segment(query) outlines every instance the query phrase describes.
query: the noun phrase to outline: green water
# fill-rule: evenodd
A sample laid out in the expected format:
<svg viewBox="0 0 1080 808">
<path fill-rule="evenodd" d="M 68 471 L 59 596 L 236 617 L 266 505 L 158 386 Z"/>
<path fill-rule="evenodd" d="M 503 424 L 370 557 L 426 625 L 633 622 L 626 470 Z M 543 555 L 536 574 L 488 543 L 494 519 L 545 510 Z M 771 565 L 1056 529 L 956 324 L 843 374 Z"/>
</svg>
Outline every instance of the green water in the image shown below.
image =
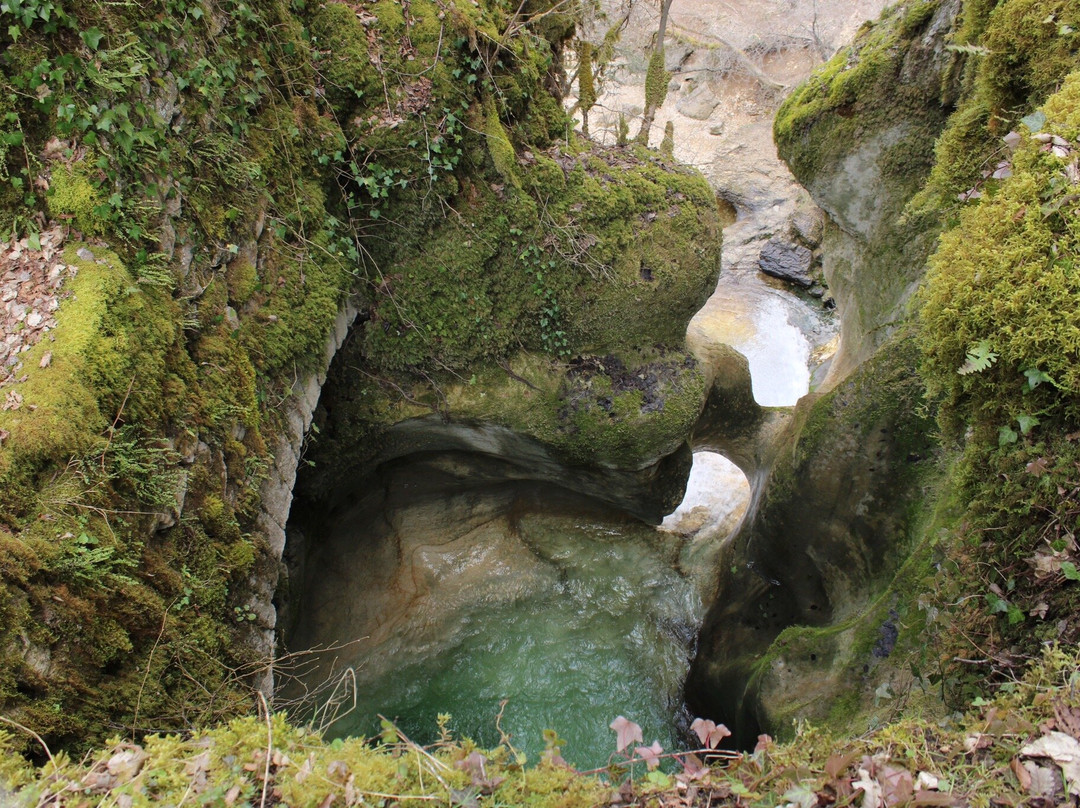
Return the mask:
<svg viewBox="0 0 1080 808">
<path fill-rule="evenodd" d="M 483 514 L 461 526 L 447 525 L 445 540 L 434 557 L 409 542 L 418 516 L 397 513 L 377 542 L 395 544 L 394 561 L 381 566 L 372 561 L 372 536 L 346 547 L 348 530 L 339 530 L 332 563 L 314 574 L 329 589 L 318 602 L 335 617 L 305 632 L 306 644 L 323 646 L 365 635 L 373 640 L 358 643 L 355 655 L 342 661 L 357 670 L 357 707 L 331 726 L 330 736 L 377 735 L 380 714 L 390 718 L 413 740 L 425 744 L 437 737 L 437 714 L 450 713 L 453 733 L 493 747 L 501 741 L 494 722 L 502 700 L 507 701 L 500 725 L 515 747 L 535 763 L 543 749 L 543 729 L 554 729 L 565 742 L 562 755 L 579 769 L 606 765 L 616 737 L 607 725 L 620 714 L 642 725 L 646 745 L 657 739 L 665 749 L 684 748 L 675 728 L 681 689 L 702 607 L 693 584 L 671 566 L 679 551 L 677 538 L 631 521 L 533 513 L 510 521 L 500 518 L 506 502 L 472 492 L 469 512 Z M 361 620 L 350 619 L 344 598 L 370 599 L 377 585 L 408 592 L 402 603 L 366 606 Z M 402 574 L 402 558 L 414 565 Z M 409 588 L 422 581 L 420 596 Z"/>
</svg>

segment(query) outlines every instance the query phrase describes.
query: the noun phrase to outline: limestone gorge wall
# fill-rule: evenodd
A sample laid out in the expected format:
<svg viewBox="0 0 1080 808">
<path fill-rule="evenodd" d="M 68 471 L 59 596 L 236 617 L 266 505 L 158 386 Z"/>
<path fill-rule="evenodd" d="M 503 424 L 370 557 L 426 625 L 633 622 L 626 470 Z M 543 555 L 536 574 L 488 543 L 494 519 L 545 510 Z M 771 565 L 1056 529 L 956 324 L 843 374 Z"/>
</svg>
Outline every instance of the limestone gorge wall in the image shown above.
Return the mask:
<svg viewBox="0 0 1080 808">
<path fill-rule="evenodd" d="M 917 0 L 888 11 L 788 97 L 774 124 L 779 153 L 828 216 L 819 252 L 843 322 L 840 349 L 820 387 L 791 410 L 756 405 L 745 359 L 724 345 L 688 354 L 685 327 L 717 284 L 721 218 L 714 192 L 699 174 L 652 150 L 597 145 L 575 135 L 563 104 L 565 54 L 580 21 L 563 2 L 437 2 L 281 3 L 274 0 L 169 0 L 143 7 L 34 0 L 0 13 L 0 228 L 12 234 L 0 252 L 4 310 L 0 434 L 0 707 L 56 747 L 79 748 L 112 734 L 188 728 L 245 712 L 280 683 L 273 652 L 305 592 L 305 560 L 330 515 L 391 496 L 381 474 L 416 458 L 418 481 L 523 481 L 552 486 L 654 525 L 680 501 L 693 447 L 720 450 L 747 471 L 753 494 L 750 514 L 729 546 L 685 692 L 691 708 L 735 725 L 741 742 L 801 716 L 843 725 L 923 680 L 905 667 L 933 620 L 920 602 L 942 554 L 931 537 L 958 524 L 950 494 L 974 490 L 980 503 L 1034 493 L 971 489 L 978 462 L 1067 474 L 1069 441 L 1047 444 L 1021 419 L 1010 443 L 997 420 L 1024 417 L 1076 431 L 1067 333 L 1050 362 L 1004 318 L 990 334 L 940 304 L 920 326 L 907 309 L 943 227 L 973 227 L 956 196 L 992 195 L 1013 170 L 1014 204 L 992 219 L 1039 230 L 1033 261 L 1074 253 L 1073 171 L 1038 161 L 1069 158 L 1078 133 L 1062 78 L 1076 67 L 1076 10 L 1070 2 Z M 954 374 L 981 339 L 999 356 L 996 383 Z M 1029 117 L 1014 159 L 1001 156 L 1000 136 L 1045 102 L 1042 124 Z M 937 279 L 967 260 L 955 237 L 949 257 L 929 260 Z M 1029 399 L 1015 377 L 1029 370 L 1051 379 Z M 977 436 L 962 449 L 936 444 L 937 429 L 952 425 L 949 441 Z M 1035 140 L 1044 123 L 1064 142 Z M 504 514 L 512 528 L 521 508 L 511 501 Z"/>
<path fill-rule="evenodd" d="M 736 562 L 720 590 L 739 594 L 719 601 L 708 618 L 687 692 L 698 709 L 728 715 L 746 739 L 761 730 L 780 731 L 793 716 L 823 718 L 841 691 L 856 692 L 872 653 L 847 636 L 809 643 L 790 654 L 773 642 L 786 626 L 837 627 L 858 618 L 878 598 L 905 557 L 918 525 L 915 518 L 934 459 L 931 423 L 919 414 L 923 389 L 915 371 L 916 354 L 903 330 L 904 304 L 921 277 L 936 232 L 932 223 L 913 221 L 896 227 L 907 203 L 926 178 L 933 160 L 933 145 L 949 112 L 949 71 L 956 57 L 944 48 L 960 4 L 947 2 L 922 11 L 917 25 L 898 9 L 860 32 L 851 48 L 840 52 L 788 98 L 776 117 L 778 151 L 828 215 L 823 244 L 823 270 L 841 317 L 841 342 L 823 391 L 804 397 L 780 448 L 759 508 L 737 539 Z"/>
<path fill-rule="evenodd" d="M 1009 380 L 978 386 L 967 382 L 966 355 L 981 338 L 1012 352 L 1002 377 L 1053 362 L 1050 352 L 1012 346 L 1007 314 L 1029 288 L 1017 277 L 988 291 L 981 266 L 1018 265 L 1005 244 L 1023 245 L 1025 261 L 1048 268 L 1073 250 L 1060 236 L 1070 225 L 1043 206 L 1037 238 L 1020 235 L 1029 208 L 1012 207 L 1017 232 L 1004 242 L 984 229 L 998 203 L 978 200 L 984 195 L 1010 197 L 1019 186 L 1050 199 L 1053 173 L 1070 170 L 1054 162 L 1013 180 L 1012 142 L 1025 144 L 1016 155 L 1053 137 L 1039 130 L 1053 117 L 1058 138 L 1076 137 L 1067 116 L 1052 106 L 1067 103 L 1078 60 L 1071 8 L 1019 2 L 963 3 L 945 1 L 897 5 L 788 97 L 777 116 L 774 130 L 780 155 L 827 214 L 823 270 L 842 317 L 840 349 L 822 391 L 801 400 L 755 515 L 736 539 L 735 562 L 702 632 L 700 651 L 687 686 L 691 707 L 730 718 L 747 741 L 761 730 L 784 731 L 792 719 L 806 719 L 844 729 L 872 727 L 911 701 L 931 710 L 935 685 L 947 704 L 963 704 L 986 674 L 965 669 L 967 654 L 989 653 L 992 665 L 1012 670 L 1037 647 L 1023 635 L 1047 641 L 1072 635 L 1075 616 L 1067 596 L 1046 584 L 1013 590 L 1024 567 L 1046 518 L 1034 514 L 1024 456 L 1071 457 L 1048 432 L 1012 442 L 1007 422 L 1035 404 Z M 1060 430 L 1075 389 L 1059 385 L 1046 401 L 1044 413 Z M 982 592 L 1005 591 L 1012 618 L 993 617 L 982 608 Z M 1039 600 L 1060 620 L 1051 631 L 1041 608 L 1027 614 L 1014 604 Z M 1038 328 L 1053 342 L 1062 327 L 1049 321 Z M 1026 118 L 1050 97 L 1049 112 Z M 1044 512 L 1057 514 L 1064 503 L 1056 499 Z M 966 302 L 954 297 L 960 288 L 973 290 Z M 953 350 L 942 362 L 942 341 Z M 941 229 L 952 231 L 936 246 Z"/>
</svg>

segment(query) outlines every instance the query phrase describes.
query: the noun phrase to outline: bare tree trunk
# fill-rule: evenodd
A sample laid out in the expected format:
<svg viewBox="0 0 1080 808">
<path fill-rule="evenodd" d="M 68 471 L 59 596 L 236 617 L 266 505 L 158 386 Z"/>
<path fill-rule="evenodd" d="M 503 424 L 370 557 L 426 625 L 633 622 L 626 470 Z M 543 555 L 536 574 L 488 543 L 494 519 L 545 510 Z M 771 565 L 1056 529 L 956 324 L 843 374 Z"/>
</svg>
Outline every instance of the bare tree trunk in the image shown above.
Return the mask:
<svg viewBox="0 0 1080 808">
<path fill-rule="evenodd" d="M 645 104 L 641 127 L 635 139 L 638 144 L 647 145 L 651 128 L 657 111 L 662 105 L 666 96 L 670 76 L 665 69 L 664 44 L 670 8 L 674 0 L 660 0 L 660 19 L 656 41 L 648 63 L 645 91 Z"/>
</svg>

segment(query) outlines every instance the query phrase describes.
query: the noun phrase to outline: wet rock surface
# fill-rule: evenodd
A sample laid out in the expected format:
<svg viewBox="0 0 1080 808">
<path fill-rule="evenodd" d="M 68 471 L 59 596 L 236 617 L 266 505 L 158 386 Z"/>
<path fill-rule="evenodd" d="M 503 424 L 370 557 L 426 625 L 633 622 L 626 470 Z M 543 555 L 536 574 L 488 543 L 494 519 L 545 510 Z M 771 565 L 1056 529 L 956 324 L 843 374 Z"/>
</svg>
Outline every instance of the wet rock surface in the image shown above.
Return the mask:
<svg viewBox="0 0 1080 808">
<path fill-rule="evenodd" d="M 762 272 L 773 277 L 790 282 L 801 287 L 808 288 L 815 282 L 811 274 L 813 255 L 809 249 L 798 244 L 793 244 L 781 238 L 773 237 L 762 248 L 758 261 L 758 265 Z"/>
</svg>

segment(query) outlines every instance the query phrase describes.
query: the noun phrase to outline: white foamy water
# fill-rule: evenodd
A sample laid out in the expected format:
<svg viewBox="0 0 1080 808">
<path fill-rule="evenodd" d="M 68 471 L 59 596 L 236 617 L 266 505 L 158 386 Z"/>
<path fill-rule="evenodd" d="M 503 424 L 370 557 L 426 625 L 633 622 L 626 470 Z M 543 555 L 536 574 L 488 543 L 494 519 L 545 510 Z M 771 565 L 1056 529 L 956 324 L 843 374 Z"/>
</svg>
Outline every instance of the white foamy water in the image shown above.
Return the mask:
<svg viewBox="0 0 1080 808">
<path fill-rule="evenodd" d="M 811 379 L 811 345 L 825 343 L 835 330 L 825 315 L 804 301 L 785 291 L 771 287 L 750 273 L 730 272 L 721 276 L 717 289 L 693 319 L 688 329 L 688 342 L 699 345 L 726 344 L 743 354 L 748 360 L 754 398 L 762 406 L 792 406 L 809 391 Z"/>
<path fill-rule="evenodd" d="M 791 323 L 792 307 L 788 302 L 776 297 L 763 299 L 754 315 L 754 330 L 745 341 L 738 341 L 731 346 L 745 355 L 749 363 L 755 401 L 764 406 L 785 406 L 794 404 L 809 391 L 810 373 L 809 365 L 810 345 L 803 332 Z"/>
</svg>

